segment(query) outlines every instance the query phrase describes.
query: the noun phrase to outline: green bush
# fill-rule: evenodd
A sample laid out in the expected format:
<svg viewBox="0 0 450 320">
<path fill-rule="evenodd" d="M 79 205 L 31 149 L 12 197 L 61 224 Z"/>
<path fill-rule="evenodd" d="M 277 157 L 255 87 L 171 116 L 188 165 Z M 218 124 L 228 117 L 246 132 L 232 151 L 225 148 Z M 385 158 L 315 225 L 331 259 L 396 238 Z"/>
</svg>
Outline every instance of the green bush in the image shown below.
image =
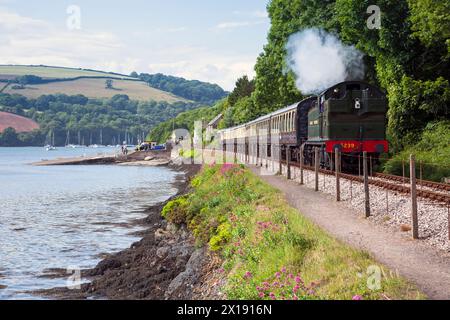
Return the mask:
<svg viewBox="0 0 450 320">
<path fill-rule="evenodd" d="M 403 167 L 405 167 L 405 175 L 409 177 L 409 158 L 411 154 L 416 156 L 417 170 L 416 174 L 419 178 L 421 170 L 423 179 L 435 181 L 440 181 L 445 177 L 450 177 L 450 121 L 442 121 L 428 124 L 417 143 L 408 147 L 385 164 L 385 172 L 392 174 L 403 175 Z"/>
<path fill-rule="evenodd" d="M 184 197 L 179 197 L 175 199 L 168 202 L 164 207 L 161 214 L 165 219 L 177 225 L 186 224 L 186 218 L 188 203 L 187 196 L 182 196 Z"/>
</svg>

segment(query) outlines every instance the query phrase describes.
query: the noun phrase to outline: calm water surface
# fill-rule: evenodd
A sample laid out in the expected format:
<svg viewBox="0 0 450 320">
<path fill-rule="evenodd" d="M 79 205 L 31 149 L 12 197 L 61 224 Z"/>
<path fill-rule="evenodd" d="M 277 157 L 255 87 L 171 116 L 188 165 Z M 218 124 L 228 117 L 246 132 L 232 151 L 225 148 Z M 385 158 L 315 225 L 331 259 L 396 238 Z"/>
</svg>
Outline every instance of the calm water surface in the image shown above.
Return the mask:
<svg viewBox="0 0 450 320">
<path fill-rule="evenodd" d="M 1 181 L 0 202 L 0 299 L 32 299 L 39 298 L 26 293 L 26 291 L 67 285 L 67 279 L 50 279 L 41 277 L 45 270 L 53 268 L 73 269 L 94 267 L 101 259 L 101 254 L 115 252 L 126 248 L 139 239 L 131 234 L 142 229 L 138 226 L 130 226 L 125 223 L 144 217 L 143 209 L 173 195 L 177 191 L 172 185 L 177 173 L 164 168 L 105 166 L 72 166 L 32 167 L 29 163 L 45 159 L 104 153 L 112 154 L 117 150 L 110 148 L 91 149 L 87 148 L 74 149 L 64 148 L 49 152 L 42 148 L 0 148 L 0 177 Z"/>
</svg>

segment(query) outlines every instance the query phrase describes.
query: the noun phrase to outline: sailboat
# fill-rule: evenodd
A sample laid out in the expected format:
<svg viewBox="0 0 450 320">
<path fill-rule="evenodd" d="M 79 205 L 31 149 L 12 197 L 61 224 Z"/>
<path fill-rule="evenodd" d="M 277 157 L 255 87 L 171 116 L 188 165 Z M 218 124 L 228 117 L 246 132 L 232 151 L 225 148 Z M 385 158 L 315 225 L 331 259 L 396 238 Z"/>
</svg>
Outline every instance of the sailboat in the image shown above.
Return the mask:
<svg viewBox="0 0 450 320">
<path fill-rule="evenodd" d="M 47 151 L 52 151 L 56 150 L 56 147 L 54 145 L 55 139 L 54 135 L 54 131 L 52 130 L 50 134 L 51 140 L 51 144 L 47 144 L 45 147 Z"/>
<path fill-rule="evenodd" d="M 80 147 L 80 142 L 78 142 L 78 145 L 72 144 L 70 144 L 70 132 L 68 129 L 67 134 L 65 146 L 67 148 L 71 148 L 75 149 L 76 148 L 80 148 L 81 146 Z M 80 132 L 78 132 L 78 141 L 80 141 Z"/>
</svg>

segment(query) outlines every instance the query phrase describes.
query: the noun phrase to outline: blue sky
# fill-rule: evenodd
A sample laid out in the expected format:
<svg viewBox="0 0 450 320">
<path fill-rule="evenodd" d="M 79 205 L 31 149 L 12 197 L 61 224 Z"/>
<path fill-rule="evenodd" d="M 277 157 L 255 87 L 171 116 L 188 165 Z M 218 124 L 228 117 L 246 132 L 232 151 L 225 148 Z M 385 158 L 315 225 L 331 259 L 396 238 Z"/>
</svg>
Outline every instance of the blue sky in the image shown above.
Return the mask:
<svg viewBox="0 0 450 320">
<path fill-rule="evenodd" d="M 153 73 L 159 72 L 217 83 L 228 90 L 232 89 L 235 80 L 243 74 L 254 75 L 253 66 L 266 41 L 266 37 L 270 24 L 266 12 L 267 0 L 228 0 L 224 1 L 202 0 L 130 0 L 126 1 L 86 0 L 63 1 L 59 0 L 0 0 L 0 64 L 43 64 L 90 68 L 126 73 L 133 71 Z M 70 5 L 75 5 L 80 11 L 79 20 L 75 11 L 67 12 Z"/>
</svg>

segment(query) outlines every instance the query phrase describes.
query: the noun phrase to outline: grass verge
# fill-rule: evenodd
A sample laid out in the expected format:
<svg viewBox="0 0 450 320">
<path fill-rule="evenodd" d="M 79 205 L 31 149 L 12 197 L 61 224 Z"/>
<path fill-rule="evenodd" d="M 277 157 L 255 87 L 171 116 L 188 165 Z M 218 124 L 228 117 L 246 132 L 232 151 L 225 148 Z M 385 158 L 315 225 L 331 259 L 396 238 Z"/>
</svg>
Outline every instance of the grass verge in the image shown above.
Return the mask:
<svg viewBox="0 0 450 320">
<path fill-rule="evenodd" d="M 292 299 L 296 300 L 317 299 L 419 299 L 425 297 L 416 288 L 372 259 L 368 253 L 354 249 L 334 239 L 287 204 L 282 195 L 242 166 L 225 164 L 221 166 L 206 166 L 192 181 L 193 191 L 188 195 L 178 198 L 167 204 L 162 213 L 166 219 L 176 224 L 186 224 L 196 237 L 199 245 L 208 244 L 211 250 L 218 251 L 224 259 L 224 271 L 227 276 L 226 294 L 229 299 Z"/>
</svg>

